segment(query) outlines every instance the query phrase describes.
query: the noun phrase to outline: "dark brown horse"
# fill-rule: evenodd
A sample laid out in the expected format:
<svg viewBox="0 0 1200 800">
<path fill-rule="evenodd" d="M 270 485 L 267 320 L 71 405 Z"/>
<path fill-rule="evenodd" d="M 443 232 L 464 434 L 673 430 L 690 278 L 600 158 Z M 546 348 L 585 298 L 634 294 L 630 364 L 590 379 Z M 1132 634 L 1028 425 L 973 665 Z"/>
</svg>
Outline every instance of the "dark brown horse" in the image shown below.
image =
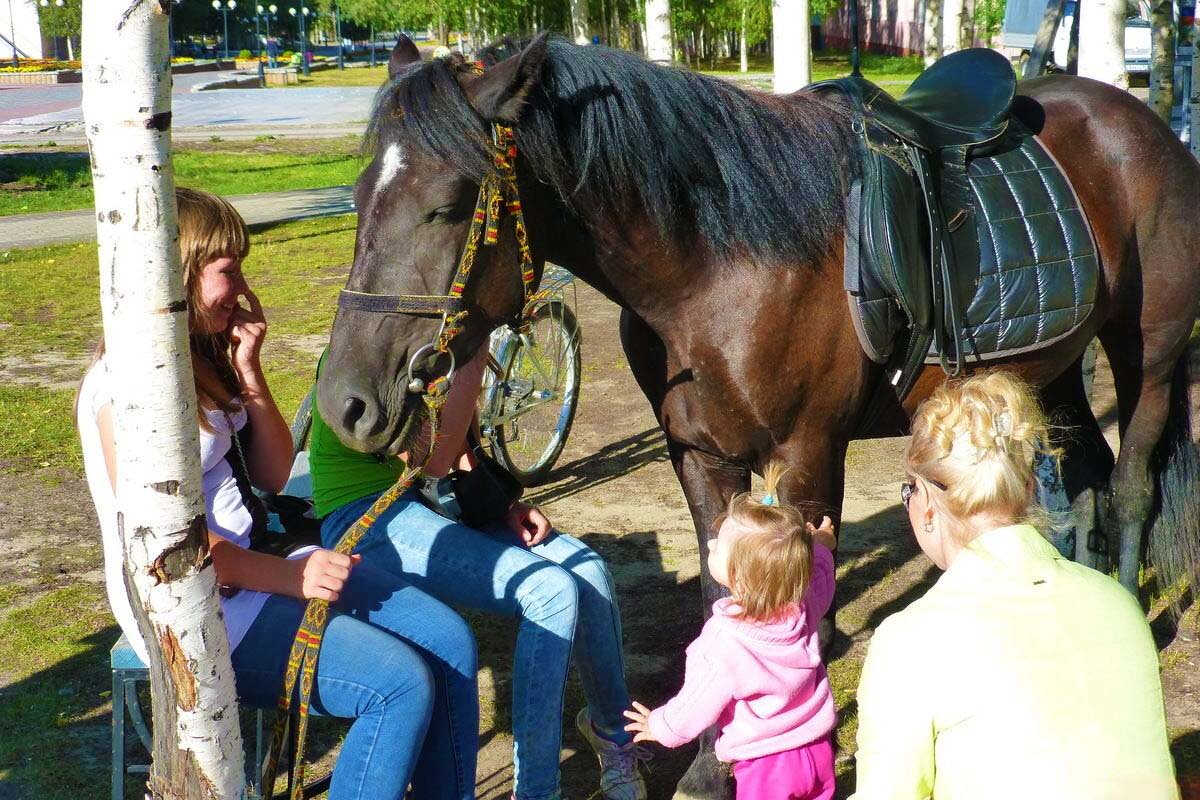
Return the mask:
<svg viewBox="0 0 1200 800">
<path fill-rule="evenodd" d="M 661 425 L 701 543 L 731 494 L 748 488 L 751 473 L 775 458 L 792 465 L 786 495 L 838 513 L 843 499 L 844 455 L 851 439 L 903 433 L 909 413 L 945 376 L 928 368 L 902 407 L 896 402 L 864 430 L 864 411 L 881 385 L 881 369 L 863 355 L 849 316 L 841 275 L 844 197 L 856 169 L 847 108 L 834 99 L 806 94 L 779 97 L 745 92 L 723 81 L 649 64 L 632 54 L 538 38 L 523 47 L 505 45 L 486 54 L 483 74 L 458 58 L 421 63 L 415 47 L 403 39 L 394 53 L 373 121 L 375 156 L 355 188 L 359 218 L 355 258 L 347 289 L 378 294 L 446 294 L 465 238 L 481 179 L 492 166 L 487 137 L 493 120 L 512 123 L 520 153 L 516 167 L 535 263 L 561 263 L 622 307 L 622 338 L 631 366 Z M 1090 80 L 1056 75 L 1021 84 L 1026 120 L 1064 167 L 1095 230 L 1103 271 L 1096 308 L 1079 331 L 1051 347 L 1002 363 L 1038 386 L 1048 407 L 1070 426 L 1063 471 L 1085 531 L 1105 530 L 1123 582 L 1134 590 L 1147 531 L 1163 566 L 1190 570 L 1197 544 L 1200 486 L 1188 432 L 1186 350 L 1200 302 L 1200 167 L 1145 105 L 1124 92 Z M 438 319 L 341 310 L 318 389 L 321 412 L 346 443 L 361 450 L 397 452 L 409 444 L 424 406 L 409 385 L 408 362 L 438 331 Z M 498 246 L 483 248 L 466 291 L 468 321 L 452 348 L 460 364 L 484 344 L 491 329 L 520 310 L 521 291 L 512 223 L 505 223 Z M 1089 342 L 1098 335 L 1112 364 L 1118 395 L 1121 452 L 1115 462 L 1084 396 L 1080 361 Z M 680 797 L 729 797 L 728 779 L 706 743 L 680 785 Z M 1096 564 L 1106 536 L 1079 535 L 1079 555 Z M 704 608 L 719 595 L 701 557 Z M 445 356 L 415 364 L 426 378 L 443 373 Z M 1111 487 L 1111 515 L 1098 499 Z"/>
</svg>

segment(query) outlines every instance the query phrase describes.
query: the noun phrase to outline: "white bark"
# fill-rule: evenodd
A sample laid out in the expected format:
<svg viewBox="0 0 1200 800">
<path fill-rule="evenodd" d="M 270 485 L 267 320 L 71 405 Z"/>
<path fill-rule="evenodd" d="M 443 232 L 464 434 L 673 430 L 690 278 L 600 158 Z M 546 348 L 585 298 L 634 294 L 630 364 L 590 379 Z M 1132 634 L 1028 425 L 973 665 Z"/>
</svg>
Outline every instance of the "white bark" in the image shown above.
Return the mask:
<svg viewBox="0 0 1200 800">
<path fill-rule="evenodd" d="M 1124 43 L 1126 8 L 1126 0 L 1088 0 L 1081 9 L 1079 40 L 1079 55 L 1078 74 L 1123 88 L 1128 89 L 1128 77 L 1124 62 Z"/>
<path fill-rule="evenodd" d="M 1176 38 L 1176 27 L 1172 0 L 1157 0 L 1151 11 L 1151 55 L 1149 89 L 1149 98 L 1150 106 L 1161 119 L 1170 124 L 1175 95 L 1174 84 Z"/>
<path fill-rule="evenodd" d="M 924 16 L 924 60 L 926 67 L 930 66 L 942 56 L 943 5 L 941 0 L 926 0 Z"/>
<path fill-rule="evenodd" d="M 965 6 L 964 0 L 943 0 L 942 5 L 942 55 L 947 55 L 962 49 L 961 38 Z"/>
<path fill-rule="evenodd" d="M 794 92 L 808 85 L 811 81 L 810 9 L 808 0 L 773 0 L 773 37 L 774 93 L 781 94 Z"/>
<path fill-rule="evenodd" d="M 588 0 L 570 0 L 570 7 L 572 30 L 572 35 L 575 42 L 582 45 L 590 44 L 592 38 L 589 17 Z"/>
<path fill-rule="evenodd" d="M 739 34 L 740 72 L 744 73 L 748 73 L 748 65 L 747 28 L 747 9 L 744 2 L 741 14 L 741 24 Z"/>
<path fill-rule="evenodd" d="M 647 59 L 654 62 L 666 64 L 673 61 L 673 49 L 670 4 L 670 0 L 646 0 L 645 9 L 645 42 Z"/>
<path fill-rule="evenodd" d="M 87 0 L 82 11 L 85 51 L 83 106 L 94 184 L 106 358 L 111 378 L 118 477 L 117 502 L 135 613 L 149 650 L 155 718 L 155 752 L 149 788 L 154 797 L 234 799 L 244 795 L 243 755 L 228 642 L 220 615 L 213 569 L 203 566 L 207 556 L 207 533 L 201 489 L 196 401 L 188 343 L 186 302 L 181 272 L 170 143 L 171 82 L 165 6 L 156 0 Z"/>
</svg>

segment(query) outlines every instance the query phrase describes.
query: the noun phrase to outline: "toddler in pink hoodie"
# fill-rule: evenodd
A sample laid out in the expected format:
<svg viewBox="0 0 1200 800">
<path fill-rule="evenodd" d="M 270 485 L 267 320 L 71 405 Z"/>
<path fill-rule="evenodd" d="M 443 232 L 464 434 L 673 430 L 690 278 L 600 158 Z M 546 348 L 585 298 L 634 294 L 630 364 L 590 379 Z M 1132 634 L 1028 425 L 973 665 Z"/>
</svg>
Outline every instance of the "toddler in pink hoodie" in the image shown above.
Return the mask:
<svg viewBox="0 0 1200 800">
<path fill-rule="evenodd" d="M 826 517 L 816 529 L 793 508 L 778 503 L 776 488 L 784 470 L 775 462 L 766 469 L 766 493 L 759 501 L 744 493 L 734 497 L 714 539 L 709 541 L 708 563 L 712 576 L 733 594 L 717 602 L 699 637 L 687 649 L 685 684 L 679 694 L 653 712 L 637 702 L 626 714 L 636 741 L 657 741 L 668 747 L 681 746 L 715 723 L 721 728 L 714 747 L 717 758 L 734 764 L 738 800 L 830 800 L 835 786 L 831 733 L 835 724 L 834 702 L 819 649 L 818 624 L 832 603 L 835 581 L 832 551 L 836 542 L 831 521 Z"/>
</svg>

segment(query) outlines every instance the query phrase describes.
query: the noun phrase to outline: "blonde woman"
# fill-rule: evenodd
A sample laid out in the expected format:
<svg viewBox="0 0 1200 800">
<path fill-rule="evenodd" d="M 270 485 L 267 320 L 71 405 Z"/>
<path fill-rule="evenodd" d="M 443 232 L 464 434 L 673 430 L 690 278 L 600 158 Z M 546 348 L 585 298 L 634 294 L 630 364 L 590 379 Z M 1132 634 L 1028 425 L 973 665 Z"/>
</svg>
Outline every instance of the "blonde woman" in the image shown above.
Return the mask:
<svg viewBox="0 0 1200 800">
<path fill-rule="evenodd" d="M 938 389 L 916 412 L 905 460 L 909 476 L 900 493 L 920 547 L 944 573 L 926 595 L 884 622 L 873 635 L 860 683 L 856 799 L 968 800 L 1053 798 L 1057 800 L 1170 800 L 1178 797 L 1167 739 L 1157 653 L 1146 621 L 1135 599 L 1108 576 L 1064 559 L 1045 537 L 1045 527 L 1034 504 L 1033 457 L 1047 437 L 1047 422 L 1029 387 L 1006 373 L 989 373 Z"/>
</svg>

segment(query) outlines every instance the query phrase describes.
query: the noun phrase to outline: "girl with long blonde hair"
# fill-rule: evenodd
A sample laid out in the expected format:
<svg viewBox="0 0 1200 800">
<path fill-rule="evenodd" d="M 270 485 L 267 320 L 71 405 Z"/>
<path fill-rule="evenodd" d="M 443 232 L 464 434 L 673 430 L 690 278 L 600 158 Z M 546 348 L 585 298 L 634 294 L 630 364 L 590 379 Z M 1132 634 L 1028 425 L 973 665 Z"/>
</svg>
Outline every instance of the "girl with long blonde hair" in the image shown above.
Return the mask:
<svg viewBox="0 0 1200 800">
<path fill-rule="evenodd" d="M 301 548 L 286 558 L 250 549 L 252 535 L 264 533 L 265 511 L 251 487 L 278 492 L 290 476 L 292 438 L 267 384 L 260 357 L 267 326 L 262 306 L 241 270 L 250 245 L 245 223 L 229 202 L 203 191 L 177 190 L 180 245 L 189 307 L 190 344 L 198 398 L 202 478 L 210 553 L 218 584 L 239 700 L 258 707 L 275 707 L 290 648 L 308 599 L 320 597 L 333 603 L 315 676 L 312 713 L 353 719 L 343 742 L 328 797 L 402 800 L 411 785 L 409 797 L 460 800 L 474 797 L 477 726 L 476 657 L 472 635 L 460 616 L 400 578 L 359 563 L 360 558 L 317 547 Z M 110 381 L 101 347 L 81 384 L 76 411 L 87 477 L 101 526 L 108 595 L 115 617 L 143 662 L 148 658 L 125 589 L 122 546 L 116 511 L 116 455 Z"/>
</svg>

